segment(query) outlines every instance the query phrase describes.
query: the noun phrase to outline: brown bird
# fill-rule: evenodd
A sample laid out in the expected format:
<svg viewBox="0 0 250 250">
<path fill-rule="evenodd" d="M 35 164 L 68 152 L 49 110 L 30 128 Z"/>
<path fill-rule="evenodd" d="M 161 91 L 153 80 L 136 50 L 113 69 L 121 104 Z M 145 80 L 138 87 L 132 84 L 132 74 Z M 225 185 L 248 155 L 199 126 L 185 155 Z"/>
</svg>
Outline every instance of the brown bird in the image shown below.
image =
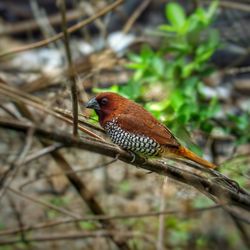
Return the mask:
<svg viewBox="0 0 250 250">
<path fill-rule="evenodd" d="M 85 107 L 94 109 L 99 118 L 99 122 L 114 143 L 125 149 L 142 156 L 149 157 L 155 156 L 160 157 L 185 158 L 208 168 L 215 168 L 215 165 L 203 159 L 180 144 L 167 127 L 162 124 L 158 121 L 146 110 L 141 106 L 136 103 L 117 94 L 109 92 L 104 92 L 89 100 Z"/>
</svg>

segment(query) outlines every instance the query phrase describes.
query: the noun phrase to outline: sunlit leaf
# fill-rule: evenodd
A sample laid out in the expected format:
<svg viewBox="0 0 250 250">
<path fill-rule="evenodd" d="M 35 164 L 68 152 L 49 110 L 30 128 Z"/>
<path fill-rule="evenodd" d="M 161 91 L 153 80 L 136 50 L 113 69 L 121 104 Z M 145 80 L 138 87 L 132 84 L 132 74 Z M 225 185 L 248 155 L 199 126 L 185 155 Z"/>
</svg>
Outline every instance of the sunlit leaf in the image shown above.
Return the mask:
<svg viewBox="0 0 250 250">
<path fill-rule="evenodd" d="M 185 23 L 186 19 L 186 15 L 182 6 L 178 4 L 173 2 L 174 3 L 171 3 L 167 4 L 166 9 L 166 16 L 167 18 L 173 26 L 177 27 L 178 28 L 182 28 Z"/>
</svg>

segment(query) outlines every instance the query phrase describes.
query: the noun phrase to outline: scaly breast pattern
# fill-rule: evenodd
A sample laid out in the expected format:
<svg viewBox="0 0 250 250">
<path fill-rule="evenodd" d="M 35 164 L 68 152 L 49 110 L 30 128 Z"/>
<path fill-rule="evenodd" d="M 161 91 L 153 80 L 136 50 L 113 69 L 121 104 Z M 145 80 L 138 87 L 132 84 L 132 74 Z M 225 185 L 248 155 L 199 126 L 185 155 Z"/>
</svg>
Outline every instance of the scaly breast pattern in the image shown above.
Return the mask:
<svg viewBox="0 0 250 250">
<path fill-rule="evenodd" d="M 143 135 L 141 135 L 134 133 L 128 132 L 124 130 L 120 127 L 115 119 L 114 120 L 107 122 L 104 127 L 107 133 L 113 142 L 123 148 L 131 151 L 137 154 L 145 156 L 154 156 L 158 154 L 161 150 L 161 147 L 159 143 L 158 143 L 153 139 Z"/>
</svg>

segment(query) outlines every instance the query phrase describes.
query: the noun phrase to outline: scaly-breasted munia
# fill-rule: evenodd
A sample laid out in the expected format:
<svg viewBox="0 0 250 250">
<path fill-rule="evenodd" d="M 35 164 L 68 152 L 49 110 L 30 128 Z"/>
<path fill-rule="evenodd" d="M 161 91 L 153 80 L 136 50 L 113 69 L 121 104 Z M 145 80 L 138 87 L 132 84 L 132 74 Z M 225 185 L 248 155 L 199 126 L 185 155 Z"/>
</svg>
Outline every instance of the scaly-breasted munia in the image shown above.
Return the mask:
<svg viewBox="0 0 250 250">
<path fill-rule="evenodd" d="M 125 149 L 146 157 L 156 156 L 159 157 L 169 156 L 187 159 L 208 168 L 215 168 L 215 165 L 203 159 L 180 144 L 167 127 L 162 124 L 158 121 L 146 110 L 141 106 L 132 101 L 114 93 L 109 92 L 105 92 L 98 95 L 87 103 L 85 107 L 94 109 L 99 118 L 99 122 L 114 143 Z"/>
</svg>

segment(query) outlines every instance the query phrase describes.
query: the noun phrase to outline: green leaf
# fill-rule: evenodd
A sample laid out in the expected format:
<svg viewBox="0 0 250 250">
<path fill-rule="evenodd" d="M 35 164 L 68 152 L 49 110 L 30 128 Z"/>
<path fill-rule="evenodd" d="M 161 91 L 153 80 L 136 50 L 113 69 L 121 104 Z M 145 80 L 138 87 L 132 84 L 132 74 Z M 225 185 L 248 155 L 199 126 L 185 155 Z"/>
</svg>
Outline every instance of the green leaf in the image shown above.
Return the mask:
<svg viewBox="0 0 250 250">
<path fill-rule="evenodd" d="M 177 42 L 172 44 L 168 47 L 168 51 L 173 52 L 179 52 L 185 54 L 191 53 L 190 52 L 190 48 L 188 44 L 181 42 Z"/>
<path fill-rule="evenodd" d="M 217 10 L 218 6 L 218 1 L 216 0 L 214 1 L 212 1 L 211 5 L 210 5 L 206 15 L 207 15 L 207 18 L 211 20 L 215 14 Z"/>
<path fill-rule="evenodd" d="M 206 12 L 205 10 L 201 8 L 197 8 L 196 12 L 195 13 L 196 16 L 200 22 L 204 25 L 208 25 L 209 23 L 209 21 L 207 17 Z"/>
<path fill-rule="evenodd" d="M 139 82 L 141 79 L 142 77 L 143 79 L 144 70 L 137 70 L 134 74 L 133 79 L 135 82 Z"/>
<path fill-rule="evenodd" d="M 142 64 L 136 63 L 129 63 L 131 64 L 127 64 L 127 68 L 136 70 L 140 69 L 144 69 L 145 68 L 145 64 L 141 63 Z"/>
<path fill-rule="evenodd" d="M 179 111 L 179 115 L 178 119 L 181 123 L 185 124 L 190 120 L 192 113 L 195 113 L 193 112 L 197 110 L 196 109 L 195 105 L 192 104 L 194 103 L 184 103 L 184 104 L 180 106 Z"/>
<path fill-rule="evenodd" d="M 139 56 L 141 55 L 137 55 L 133 53 L 129 53 L 131 54 L 128 54 L 128 59 L 129 57 L 130 61 L 133 61 L 135 63 L 141 63 L 142 61 L 141 57 Z"/>
<path fill-rule="evenodd" d="M 186 64 L 187 65 L 183 68 L 182 73 L 182 77 L 185 78 L 189 77 L 192 73 L 194 70 L 196 65 L 195 62 L 193 62 Z"/>
<path fill-rule="evenodd" d="M 212 131 L 213 127 L 214 126 L 210 123 L 208 122 L 205 122 L 201 123 L 201 129 L 206 132 L 209 133 Z"/>
<path fill-rule="evenodd" d="M 209 39 L 208 37 L 209 46 L 214 48 L 214 50 L 218 47 L 220 42 L 220 38 L 218 30 L 212 29 L 211 29 L 209 33 Z"/>
<path fill-rule="evenodd" d="M 131 188 L 131 184 L 127 181 L 125 180 L 121 182 L 120 182 L 118 187 L 120 192 L 125 193 L 126 193 L 130 192 L 132 187 Z"/>
<path fill-rule="evenodd" d="M 183 81 L 183 85 L 185 86 L 185 96 L 192 99 L 192 100 L 196 100 L 197 92 L 197 86 L 199 82 L 199 81 L 198 77 L 194 76 L 193 77 L 187 78 L 187 79 Z"/>
<path fill-rule="evenodd" d="M 0 230 L 4 229 L 5 228 L 5 224 L 0 221 Z"/>
<path fill-rule="evenodd" d="M 139 83 L 132 80 L 130 81 L 129 81 L 127 85 L 121 86 L 120 85 L 119 92 L 120 94 L 130 99 L 134 100 L 138 98 L 140 96 L 141 92 L 141 84 L 139 84 Z"/>
<path fill-rule="evenodd" d="M 97 93 L 96 94 L 104 92 L 110 92 L 119 93 L 119 89 L 118 85 L 114 85 L 108 88 L 94 88 L 92 89 L 93 93 Z"/>
<path fill-rule="evenodd" d="M 84 221 L 80 221 L 79 224 L 80 228 L 84 230 L 94 230 L 96 228 L 94 224 L 93 223 L 93 222 Z"/>
<path fill-rule="evenodd" d="M 165 70 L 164 63 L 165 63 L 160 57 L 156 57 L 152 59 L 152 65 L 154 70 L 157 75 L 162 76 L 164 73 L 164 68 Z"/>
<path fill-rule="evenodd" d="M 183 27 L 186 21 L 186 16 L 184 11 L 182 7 L 182 6 L 176 3 L 169 3 L 166 7 L 166 16 L 168 20 L 169 20 L 172 25 L 179 29 Z"/>
<path fill-rule="evenodd" d="M 176 90 L 172 93 L 170 101 L 171 105 L 175 111 L 178 111 L 179 109 L 183 104 L 185 100 L 181 90 L 178 89 Z"/>
<path fill-rule="evenodd" d="M 168 32 L 175 32 L 176 31 L 175 27 L 168 25 L 160 25 L 159 28 L 160 30 Z"/>
</svg>

